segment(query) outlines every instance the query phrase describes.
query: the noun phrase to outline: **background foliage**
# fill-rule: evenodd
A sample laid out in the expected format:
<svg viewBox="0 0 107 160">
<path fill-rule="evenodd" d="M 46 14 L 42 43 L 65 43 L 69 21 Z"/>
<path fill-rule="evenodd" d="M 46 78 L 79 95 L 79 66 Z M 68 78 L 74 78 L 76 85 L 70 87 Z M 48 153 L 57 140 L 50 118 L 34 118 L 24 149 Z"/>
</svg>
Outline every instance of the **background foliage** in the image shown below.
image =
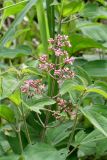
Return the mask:
<svg viewBox="0 0 107 160">
<path fill-rule="evenodd" d="M 106 54 L 107 50 L 107 4 L 106 0 L 35 0 L 2 0 L 0 3 L 0 160 L 27 160 L 32 159 L 43 160 L 93 160 L 97 159 L 102 160 L 106 160 L 107 154 L 107 75 L 107 58 Z M 68 35 L 72 46 L 71 48 L 67 49 L 69 56 L 75 56 L 74 66 L 70 66 L 75 71 L 76 75 L 73 79 L 68 80 L 64 82 L 59 90 L 56 81 L 52 94 L 52 88 L 53 80 L 48 74 L 42 74 L 38 68 L 38 57 L 44 53 L 48 55 L 51 61 L 54 63 L 56 59 L 54 55 L 48 51 L 48 38 L 53 37 L 59 33 L 63 35 Z M 48 122 L 45 127 L 47 116 L 47 110 L 54 110 L 56 106 L 55 101 L 52 97 L 59 94 L 66 99 L 72 101 L 72 109 L 76 116 L 72 116 L 64 115 L 65 117 L 64 121 L 57 120 L 50 115 Z M 23 83 L 25 79 L 35 79 L 38 78 L 43 78 L 45 84 L 49 86 L 46 91 L 48 96 L 40 96 L 36 95 L 32 98 L 26 97 L 20 93 L 20 87 Z"/>
</svg>

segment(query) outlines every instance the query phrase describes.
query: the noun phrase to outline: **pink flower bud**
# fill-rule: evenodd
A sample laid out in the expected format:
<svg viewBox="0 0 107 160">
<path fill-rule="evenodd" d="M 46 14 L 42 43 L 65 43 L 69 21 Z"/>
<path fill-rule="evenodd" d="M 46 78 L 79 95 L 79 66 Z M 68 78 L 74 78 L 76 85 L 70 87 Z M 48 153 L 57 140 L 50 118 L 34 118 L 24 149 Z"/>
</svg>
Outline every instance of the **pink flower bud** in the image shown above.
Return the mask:
<svg viewBox="0 0 107 160">
<path fill-rule="evenodd" d="M 42 55 L 43 56 L 40 56 L 39 60 L 41 61 L 39 62 L 45 63 L 46 62 L 48 58 L 47 55 Z"/>
<path fill-rule="evenodd" d="M 68 64 L 73 64 L 73 63 L 75 59 L 76 58 L 73 57 L 69 58 L 65 58 L 65 63 Z"/>
<path fill-rule="evenodd" d="M 51 38 L 47 41 L 52 44 L 54 43 L 54 39 L 52 38 Z"/>
<path fill-rule="evenodd" d="M 61 69 L 56 70 L 54 71 L 54 75 L 56 75 L 60 76 L 61 72 Z"/>
<path fill-rule="evenodd" d="M 24 93 L 28 93 L 29 91 L 29 86 L 30 85 L 26 84 L 25 85 L 21 87 L 21 92 Z"/>
</svg>

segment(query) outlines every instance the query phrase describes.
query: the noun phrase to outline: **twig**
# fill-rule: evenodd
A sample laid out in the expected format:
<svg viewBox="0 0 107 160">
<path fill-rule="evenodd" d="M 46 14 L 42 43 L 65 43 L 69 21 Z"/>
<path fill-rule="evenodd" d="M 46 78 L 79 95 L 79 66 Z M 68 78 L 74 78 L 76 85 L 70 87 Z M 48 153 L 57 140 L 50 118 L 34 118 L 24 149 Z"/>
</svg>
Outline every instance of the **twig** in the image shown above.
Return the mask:
<svg viewBox="0 0 107 160">
<path fill-rule="evenodd" d="M 41 119 L 38 113 L 36 113 L 37 116 L 40 122 L 43 127 L 44 129 L 45 127 L 45 125 Z"/>
<path fill-rule="evenodd" d="M 70 136 L 67 147 L 69 148 L 70 146 L 70 144 L 74 136 L 76 125 L 77 124 L 78 112 L 79 106 L 76 106 L 76 116 L 74 122 L 73 128 L 71 133 Z"/>
</svg>

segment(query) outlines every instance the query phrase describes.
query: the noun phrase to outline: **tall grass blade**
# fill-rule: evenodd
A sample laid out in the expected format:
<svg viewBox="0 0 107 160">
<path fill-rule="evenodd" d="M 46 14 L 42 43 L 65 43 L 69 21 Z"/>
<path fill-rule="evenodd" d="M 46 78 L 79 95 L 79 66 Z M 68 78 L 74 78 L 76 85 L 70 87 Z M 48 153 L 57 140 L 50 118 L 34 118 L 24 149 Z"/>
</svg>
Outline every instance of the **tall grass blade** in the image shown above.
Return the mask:
<svg viewBox="0 0 107 160">
<path fill-rule="evenodd" d="M 45 12 L 44 8 L 43 7 L 43 1 L 42 0 L 38 0 L 36 8 L 37 10 L 37 16 L 39 24 L 40 29 L 41 39 L 43 44 L 43 48 L 45 53 L 48 53 L 48 29 L 46 21 Z"/>
</svg>

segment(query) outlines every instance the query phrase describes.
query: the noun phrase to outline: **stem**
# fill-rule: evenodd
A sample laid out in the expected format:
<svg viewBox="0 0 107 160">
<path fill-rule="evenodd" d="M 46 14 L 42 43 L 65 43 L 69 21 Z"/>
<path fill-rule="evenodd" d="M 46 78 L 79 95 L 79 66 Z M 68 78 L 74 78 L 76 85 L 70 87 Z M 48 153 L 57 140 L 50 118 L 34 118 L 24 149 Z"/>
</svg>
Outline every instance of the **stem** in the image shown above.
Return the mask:
<svg viewBox="0 0 107 160">
<path fill-rule="evenodd" d="M 18 131 L 17 129 L 16 131 L 18 135 L 19 142 L 21 151 L 21 155 L 23 152 L 23 146 L 21 138 L 20 129 L 19 125 L 18 127 Z"/>
<path fill-rule="evenodd" d="M 77 148 L 79 146 L 74 147 L 68 154 L 67 157 L 71 155 Z"/>
<path fill-rule="evenodd" d="M 29 144 L 31 144 L 31 140 L 29 132 L 26 121 L 26 119 L 23 106 L 22 101 L 21 104 L 21 110 L 22 116 L 24 123 L 24 125 L 26 132 L 27 139 Z M 22 97 L 21 90 L 20 91 L 20 97 Z"/>
<path fill-rule="evenodd" d="M 41 124 L 44 129 L 45 127 L 45 125 L 41 119 L 38 113 L 36 113 L 37 117 L 38 117 L 39 121 Z"/>
<path fill-rule="evenodd" d="M 77 104 L 76 109 L 76 116 L 74 122 L 73 128 L 71 133 L 70 136 L 67 147 L 68 147 L 69 150 L 70 144 L 72 142 L 74 135 L 76 127 L 78 116 L 78 112 L 79 106 Z"/>
<path fill-rule="evenodd" d="M 25 116 L 24 112 L 23 105 L 21 105 L 22 111 L 22 115 L 23 119 L 26 132 L 27 139 L 29 144 L 31 144 L 31 141 L 29 131 L 27 125 Z"/>
<path fill-rule="evenodd" d="M 23 151 L 23 146 L 20 132 L 20 126 L 19 121 L 16 117 L 16 127 L 15 129 L 13 125 L 12 127 L 14 131 L 15 130 L 18 136 L 19 142 L 21 153 L 22 155 Z"/>
<path fill-rule="evenodd" d="M 78 98 L 77 100 L 76 109 L 76 116 L 74 122 L 73 128 L 71 133 L 70 136 L 67 147 L 68 147 L 69 150 L 70 144 L 72 142 L 75 132 L 78 118 L 78 113 L 79 107 L 81 103 L 83 95 L 85 94 L 85 89 Z"/>
</svg>

